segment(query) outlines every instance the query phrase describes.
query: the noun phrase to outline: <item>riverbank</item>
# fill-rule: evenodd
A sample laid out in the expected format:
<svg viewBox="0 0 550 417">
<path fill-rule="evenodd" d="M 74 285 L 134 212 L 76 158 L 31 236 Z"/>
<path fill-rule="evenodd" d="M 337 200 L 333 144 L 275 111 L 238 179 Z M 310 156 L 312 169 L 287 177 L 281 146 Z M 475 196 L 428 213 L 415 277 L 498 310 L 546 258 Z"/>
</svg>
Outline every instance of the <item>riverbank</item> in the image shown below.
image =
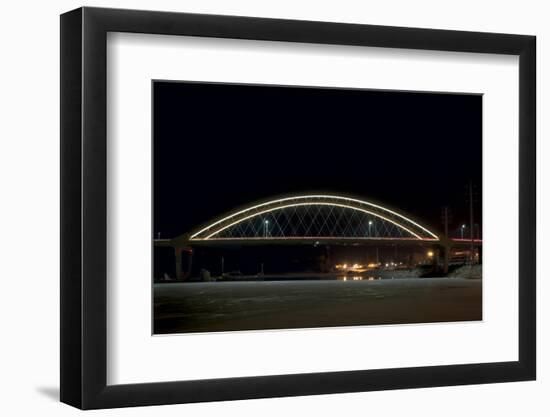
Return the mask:
<svg viewBox="0 0 550 417">
<path fill-rule="evenodd" d="M 451 278 L 480 279 L 482 278 L 482 265 L 465 265 L 451 272 L 448 276 Z"/>
</svg>

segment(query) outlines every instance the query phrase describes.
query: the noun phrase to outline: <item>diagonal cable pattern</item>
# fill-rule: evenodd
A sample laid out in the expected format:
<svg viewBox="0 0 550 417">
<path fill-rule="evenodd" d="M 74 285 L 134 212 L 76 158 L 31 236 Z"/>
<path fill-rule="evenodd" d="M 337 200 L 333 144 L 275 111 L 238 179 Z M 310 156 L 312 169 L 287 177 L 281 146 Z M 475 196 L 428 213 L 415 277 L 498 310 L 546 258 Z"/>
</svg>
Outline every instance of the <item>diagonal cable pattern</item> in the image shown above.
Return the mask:
<svg viewBox="0 0 550 417">
<path fill-rule="evenodd" d="M 395 211 L 373 203 L 348 197 L 329 195 L 305 195 L 276 199 L 253 205 L 220 218 L 191 234 L 191 240 L 238 239 L 259 239 L 310 238 L 322 237 L 327 238 L 388 239 L 407 239 L 430 240 L 438 239 L 437 235 L 413 220 Z"/>
</svg>

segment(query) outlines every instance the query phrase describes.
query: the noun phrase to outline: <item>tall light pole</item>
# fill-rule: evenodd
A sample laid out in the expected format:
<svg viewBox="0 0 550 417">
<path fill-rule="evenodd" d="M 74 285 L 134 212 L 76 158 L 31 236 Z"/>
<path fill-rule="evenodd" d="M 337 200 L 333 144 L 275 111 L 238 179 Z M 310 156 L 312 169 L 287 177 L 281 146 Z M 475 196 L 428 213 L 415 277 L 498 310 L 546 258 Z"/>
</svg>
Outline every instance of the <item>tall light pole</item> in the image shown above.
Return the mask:
<svg viewBox="0 0 550 417">
<path fill-rule="evenodd" d="M 371 228 L 373 224 L 373 222 L 374 221 L 370 220 L 368 222 L 369 238 L 373 237 L 372 236 L 371 232 Z M 378 247 L 376 247 L 376 264 L 378 268 L 379 258 L 378 251 Z"/>
<path fill-rule="evenodd" d="M 443 214 L 442 218 L 444 226 L 444 234 L 446 238 L 448 237 L 448 233 L 449 217 L 449 209 L 446 205 L 443 209 Z"/>
<path fill-rule="evenodd" d="M 461 224 L 461 239 L 464 239 L 464 230 L 466 226 L 464 223 L 462 226 Z"/>
<path fill-rule="evenodd" d="M 264 223 L 264 237 L 267 238 L 268 234 L 268 230 L 269 220 L 265 220 Z"/>
</svg>

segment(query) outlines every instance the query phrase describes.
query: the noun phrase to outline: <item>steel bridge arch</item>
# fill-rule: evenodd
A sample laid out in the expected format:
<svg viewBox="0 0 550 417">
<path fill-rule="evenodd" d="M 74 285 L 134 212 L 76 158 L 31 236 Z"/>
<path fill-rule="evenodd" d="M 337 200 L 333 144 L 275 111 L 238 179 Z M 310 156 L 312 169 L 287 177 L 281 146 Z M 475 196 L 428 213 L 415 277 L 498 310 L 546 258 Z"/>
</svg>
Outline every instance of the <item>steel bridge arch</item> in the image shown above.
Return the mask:
<svg viewBox="0 0 550 417">
<path fill-rule="evenodd" d="M 278 198 L 253 205 L 226 215 L 190 233 L 189 241 L 222 240 L 219 234 L 225 230 L 255 217 L 260 216 L 279 210 L 292 207 L 321 205 L 339 207 L 358 211 L 378 218 L 384 221 L 389 222 L 411 235 L 411 239 L 422 240 L 439 240 L 438 236 L 427 228 L 405 215 L 375 203 L 350 197 L 326 194 L 307 194 Z"/>
</svg>

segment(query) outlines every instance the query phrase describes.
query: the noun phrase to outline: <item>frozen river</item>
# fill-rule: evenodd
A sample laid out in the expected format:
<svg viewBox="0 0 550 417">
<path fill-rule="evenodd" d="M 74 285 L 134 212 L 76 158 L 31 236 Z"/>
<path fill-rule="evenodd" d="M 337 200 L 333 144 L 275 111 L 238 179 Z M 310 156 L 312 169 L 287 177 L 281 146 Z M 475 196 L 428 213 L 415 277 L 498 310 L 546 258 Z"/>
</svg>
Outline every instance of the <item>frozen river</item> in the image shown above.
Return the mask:
<svg viewBox="0 0 550 417">
<path fill-rule="evenodd" d="M 223 282 L 168 283 L 154 284 L 154 330 L 156 334 L 197 332 L 297 328 L 360 325 L 482 320 L 482 280 L 471 280 L 456 278 L 405 278 L 401 279 L 365 280 L 360 281 L 346 280 Z"/>
</svg>

